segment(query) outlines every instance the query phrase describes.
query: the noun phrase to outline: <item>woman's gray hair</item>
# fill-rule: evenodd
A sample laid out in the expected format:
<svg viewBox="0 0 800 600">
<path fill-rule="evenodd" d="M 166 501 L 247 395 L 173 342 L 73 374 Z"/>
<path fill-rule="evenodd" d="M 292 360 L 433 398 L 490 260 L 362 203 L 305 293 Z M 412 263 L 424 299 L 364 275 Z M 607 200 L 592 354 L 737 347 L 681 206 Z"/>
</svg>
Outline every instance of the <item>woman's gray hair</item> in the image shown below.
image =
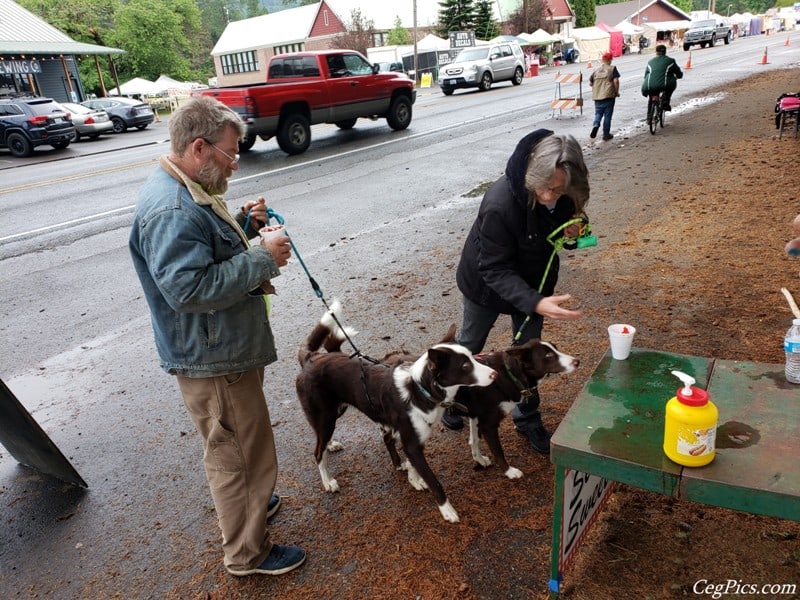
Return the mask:
<svg viewBox="0 0 800 600">
<path fill-rule="evenodd" d="M 576 213 L 582 213 L 589 199 L 590 189 L 588 178 L 588 172 L 580 145 L 572 135 L 564 134 L 554 134 L 544 138 L 538 143 L 529 157 L 525 178 L 525 186 L 532 198 L 535 189 L 547 187 L 556 169 L 562 168 L 566 174 L 565 189 L 565 195 L 569 196 L 575 203 Z"/>
<path fill-rule="evenodd" d="M 234 129 L 241 140 L 245 133 L 245 127 L 237 113 L 215 99 L 207 96 L 197 96 L 189 99 L 186 103 L 181 105 L 169 120 L 169 128 L 172 150 L 176 156 L 183 156 L 186 149 L 195 139 L 202 138 L 211 143 L 219 141 L 226 127 Z"/>
</svg>

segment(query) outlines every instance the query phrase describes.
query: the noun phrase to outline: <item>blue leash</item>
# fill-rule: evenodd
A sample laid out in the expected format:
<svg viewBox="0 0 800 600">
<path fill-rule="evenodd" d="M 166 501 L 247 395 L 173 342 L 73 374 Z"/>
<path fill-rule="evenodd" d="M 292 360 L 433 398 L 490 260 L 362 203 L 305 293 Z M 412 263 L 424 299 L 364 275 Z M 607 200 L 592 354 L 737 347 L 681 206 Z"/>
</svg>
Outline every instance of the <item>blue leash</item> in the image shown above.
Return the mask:
<svg viewBox="0 0 800 600">
<path fill-rule="evenodd" d="M 323 302 L 328 310 L 329 308 L 323 296 L 323 292 L 316 281 L 315 281 L 302 258 L 289 234 L 284 230 L 286 235 L 289 239 L 291 249 L 300 263 L 308 278 L 316 294 Z M 285 219 L 271 208 L 267 208 L 267 225 L 271 224 L 269 219 L 274 218 L 279 225 L 285 225 Z M 244 231 L 247 231 L 250 224 L 252 208 L 248 212 L 243 228 Z"/>
</svg>

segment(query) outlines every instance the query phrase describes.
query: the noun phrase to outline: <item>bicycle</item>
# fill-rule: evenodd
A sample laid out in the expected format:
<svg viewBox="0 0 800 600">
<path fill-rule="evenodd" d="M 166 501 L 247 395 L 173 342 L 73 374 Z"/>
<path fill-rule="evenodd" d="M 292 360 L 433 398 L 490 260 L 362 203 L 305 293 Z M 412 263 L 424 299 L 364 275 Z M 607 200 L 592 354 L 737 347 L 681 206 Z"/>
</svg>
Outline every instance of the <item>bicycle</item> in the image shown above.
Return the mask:
<svg viewBox="0 0 800 600">
<path fill-rule="evenodd" d="M 663 91 L 656 94 L 649 94 L 647 113 L 647 124 L 652 135 L 654 135 L 659 125 L 662 129 L 664 126 L 664 111 L 662 103 L 662 97 Z"/>
</svg>

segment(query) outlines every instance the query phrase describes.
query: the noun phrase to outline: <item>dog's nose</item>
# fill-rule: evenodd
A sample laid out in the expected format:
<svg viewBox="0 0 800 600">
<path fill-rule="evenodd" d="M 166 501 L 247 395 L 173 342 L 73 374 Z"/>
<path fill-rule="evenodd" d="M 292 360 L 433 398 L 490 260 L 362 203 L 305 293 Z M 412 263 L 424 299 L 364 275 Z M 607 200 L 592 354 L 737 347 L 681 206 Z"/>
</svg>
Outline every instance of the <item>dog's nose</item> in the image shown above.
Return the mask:
<svg viewBox="0 0 800 600">
<path fill-rule="evenodd" d="M 576 358 L 572 360 L 572 363 L 574 368 L 578 368 L 580 364 L 580 360 Z"/>
</svg>

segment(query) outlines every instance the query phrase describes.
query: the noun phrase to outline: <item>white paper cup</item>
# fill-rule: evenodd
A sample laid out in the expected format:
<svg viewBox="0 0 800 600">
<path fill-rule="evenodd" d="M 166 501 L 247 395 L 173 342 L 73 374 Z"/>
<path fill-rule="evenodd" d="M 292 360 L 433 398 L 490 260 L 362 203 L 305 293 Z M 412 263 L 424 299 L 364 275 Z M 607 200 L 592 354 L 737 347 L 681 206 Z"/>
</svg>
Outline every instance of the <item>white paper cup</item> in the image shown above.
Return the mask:
<svg viewBox="0 0 800 600">
<path fill-rule="evenodd" d="M 634 336 L 636 330 L 633 326 L 625 324 L 613 324 L 608 327 L 611 351 L 613 359 L 622 360 L 627 359 L 630 353 Z"/>
</svg>

